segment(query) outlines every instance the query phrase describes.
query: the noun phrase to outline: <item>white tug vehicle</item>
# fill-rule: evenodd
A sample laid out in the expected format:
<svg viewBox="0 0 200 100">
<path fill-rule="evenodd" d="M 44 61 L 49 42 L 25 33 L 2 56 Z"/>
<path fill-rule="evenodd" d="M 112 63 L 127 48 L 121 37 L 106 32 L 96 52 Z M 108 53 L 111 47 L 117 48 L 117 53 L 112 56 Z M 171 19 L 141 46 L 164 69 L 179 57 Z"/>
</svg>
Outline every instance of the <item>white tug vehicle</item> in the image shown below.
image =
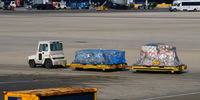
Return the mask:
<svg viewBox="0 0 200 100">
<path fill-rule="evenodd" d="M 28 59 L 28 63 L 31 68 L 35 68 L 38 65 L 45 66 L 43 67 L 49 68 L 53 68 L 62 66 L 65 67 L 66 63 L 66 62 L 63 51 L 63 44 L 61 40 L 50 40 L 48 41 L 39 41 L 38 45 L 38 49 L 37 50 L 36 55 L 29 56 Z"/>
</svg>

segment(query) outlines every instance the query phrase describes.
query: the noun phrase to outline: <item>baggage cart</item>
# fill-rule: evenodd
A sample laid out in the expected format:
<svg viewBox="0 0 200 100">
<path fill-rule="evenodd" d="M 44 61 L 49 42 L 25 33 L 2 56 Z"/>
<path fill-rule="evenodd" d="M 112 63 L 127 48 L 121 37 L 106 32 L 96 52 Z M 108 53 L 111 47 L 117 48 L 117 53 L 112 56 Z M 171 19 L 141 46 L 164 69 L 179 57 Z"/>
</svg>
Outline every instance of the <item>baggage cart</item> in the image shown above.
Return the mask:
<svg viewBox="0 0 200 100">
<path fill-rule="evenodd" d="M 85 50 L 80 50 L 76 51 L 75 58 L 73 62 L 68 66 L 70 66 L 76 69 L 102 69 L 103 71 L 108 70 L 116 69 L 120 69 L 126 66 L 127 66 L 127 64 L 125 58 L 125 51 L 109 49 L 83 49 Z"/>
<path fill-rule="evenodd" d="M 91 89 L 79 88 L 50 88 L 48 89 L 39 89 L 33 90 L 17 91 L 9 92 L 5 91 L 3 92 L 4 94 L 4 100 L 96 100 L 97 96 L 96 92 L 97 92 L 98 89 L 96 88 Z"/>
<path fill-rule="evenodd" d="M 178 72 L 182 72 L 187 69 L 187 65 L 183 64 L 184 65 L 176 66 L 136 66 L 138 65 L 131 66 L 131 70 L 136 71 L 136 72 L 139 71 L 152 71 L 165 72 L 169 72 L 173 73 Z"/>
<path fill-rule="evenodd" d="M 87 64 L 75 64 L 74 63 L 66 65 L 74 68 L 77 69 L 102 69 L 104 71 L 108 70 L 121 69 L 128 67 L 127 64 L 120 64 L 106 65 L 101 65 Z"/>
<path fill-rule="evenodd" d="M 177 47 L 162 43 L 151 43 L 149 44 L 145 44 L 145 45 L 141 47 L 141 50 L 140 55 L 136 62 L 131 68 L 132 70 L 139 71 L 167 71 L 172 73 L 177 72 L 181 72 L 187 69 L 187 65 L 183 64 L 179 59 L 176 50 L 176 48 Z"/>
</svg>

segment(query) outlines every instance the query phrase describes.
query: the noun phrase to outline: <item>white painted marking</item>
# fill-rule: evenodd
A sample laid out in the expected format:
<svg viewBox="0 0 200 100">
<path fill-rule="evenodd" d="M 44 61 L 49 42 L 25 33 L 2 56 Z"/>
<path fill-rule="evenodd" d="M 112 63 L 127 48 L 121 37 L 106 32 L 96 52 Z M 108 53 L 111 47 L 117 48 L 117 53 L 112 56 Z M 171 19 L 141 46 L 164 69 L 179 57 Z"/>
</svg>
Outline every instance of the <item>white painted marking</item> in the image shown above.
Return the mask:
<svg viewBox="0 0 200 100">
<path fill-rule="evenodd" d="M 200 94 L 200 92 L 194 92 L 190 93 L 180 94 L 174 95 L 164 96 L 158 97 L 156 97 L 144 99 L 141 100 L 151 100 L 162 99 L 174 97 L 177 97 L 189 95 Z"/>
</svg>

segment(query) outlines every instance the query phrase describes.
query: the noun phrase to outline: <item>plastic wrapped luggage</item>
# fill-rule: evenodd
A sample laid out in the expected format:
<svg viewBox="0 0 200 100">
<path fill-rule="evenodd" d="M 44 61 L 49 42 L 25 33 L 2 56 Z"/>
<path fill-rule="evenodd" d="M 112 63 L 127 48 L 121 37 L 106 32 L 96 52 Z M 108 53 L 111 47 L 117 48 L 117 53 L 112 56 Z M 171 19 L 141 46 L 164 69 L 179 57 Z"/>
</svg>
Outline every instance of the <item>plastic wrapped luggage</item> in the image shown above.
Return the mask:
<svg viewBox="0 0 200 100">
<path fill-rule="evenodd" d="M 83 64 L 87 64 L 102 65 L 120 64 L 126 64 L 125 55 L 125 51 L 116 50 L 106 49 L 108 50 L 104 49 L 84 49 L 86 50 L 82 50 L 76 51 L 75 58 L 73 62 L 74 63 Z"/>
<path fill-rule="evenodd" d="M 176 52 L 176 47 L 169 45 L 161 43 L 150 43 L 152 44 L 147 44 L 143 46 L 142 45 L 140 56 L 137 60 L 135 64 L 135 65 L 144 66 L 178 66 L 183 64 L 180 62 Z"/>
</svg>

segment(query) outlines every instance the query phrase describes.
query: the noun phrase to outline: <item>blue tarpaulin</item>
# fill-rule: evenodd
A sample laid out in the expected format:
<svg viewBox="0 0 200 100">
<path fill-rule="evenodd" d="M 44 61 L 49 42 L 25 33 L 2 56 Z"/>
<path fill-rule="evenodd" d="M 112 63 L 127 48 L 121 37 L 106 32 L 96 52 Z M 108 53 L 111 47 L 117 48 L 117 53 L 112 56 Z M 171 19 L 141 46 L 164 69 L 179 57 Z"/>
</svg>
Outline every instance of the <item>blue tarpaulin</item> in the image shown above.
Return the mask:
<svg viewBox="0 0 200 100">
<path fill-rule="evenodd" d="M 71 9 L 79 9 L 80 5 L 80 3 L 72 2 L 70 5 Z"/>
<path fill-rule="evenodd" d="M 75 58 L 73 62 L 73 63 L 86 64 L 104 65 L 119 64 L 124 64 L 126 63 L 125 56 L 125 51 L 116 50 L 106 49 L 86 49 L 82 50 L 76 51 Z"/>
</svg>

